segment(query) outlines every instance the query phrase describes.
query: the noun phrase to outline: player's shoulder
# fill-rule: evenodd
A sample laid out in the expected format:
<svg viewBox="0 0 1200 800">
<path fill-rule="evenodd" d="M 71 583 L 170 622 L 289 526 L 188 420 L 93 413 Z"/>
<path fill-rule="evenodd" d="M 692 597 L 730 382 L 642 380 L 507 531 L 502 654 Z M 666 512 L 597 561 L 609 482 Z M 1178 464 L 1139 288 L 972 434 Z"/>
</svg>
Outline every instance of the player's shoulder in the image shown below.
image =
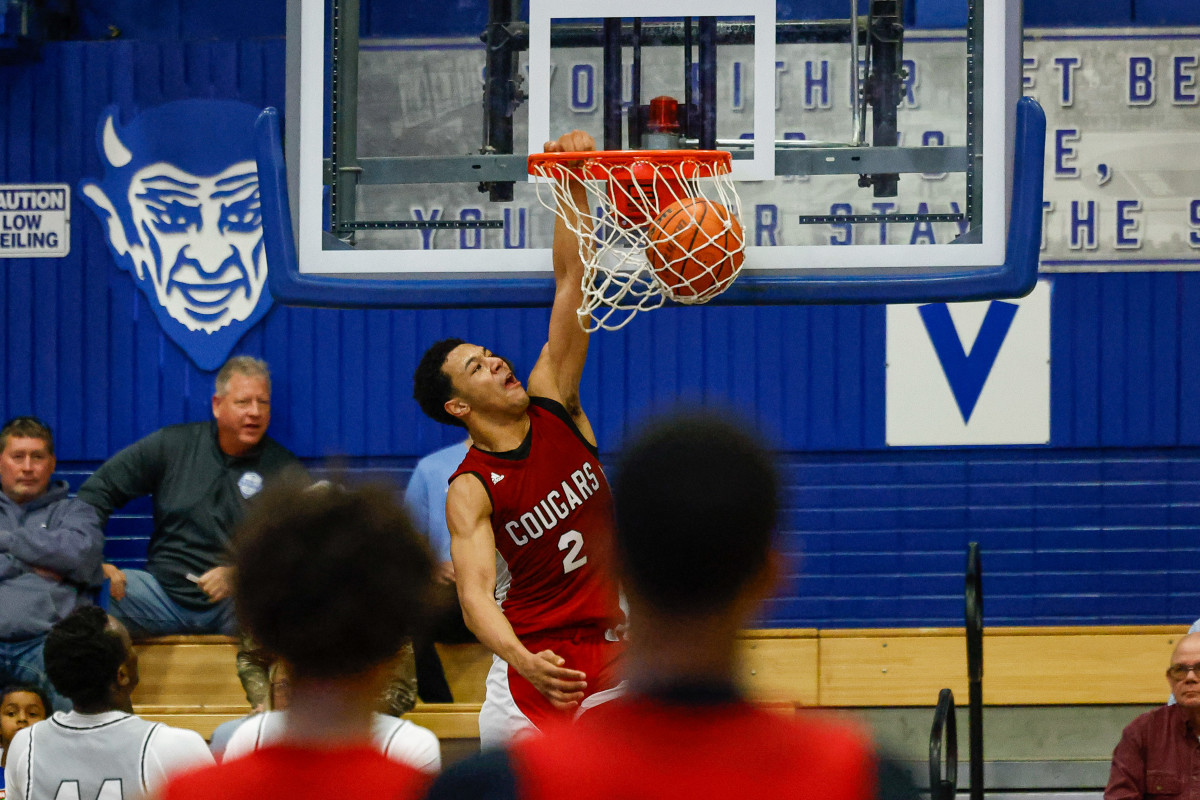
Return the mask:
<svg viewBox="0 0 1200 800">
<path fill-rule="evenodd" d="M 205 740 L 200 734 L 193 730 L 175 727 L 160 723 L 151 723 L 151 728 L 147 745 L 147 749 L 163 755 L 186 758 L 194 756 L 203 761 L 206 755 L 211 762 L 211 753 Z"/>
<path fill-rule="evenodd" d="M 483 470 L 484 468 L 478 465 L 469 465 L 464 462 L 463 466 L 451 477 L 447 491 L 450 498 L 457 503 L 468 503 L 474 501 L 481 503 L 491 500 L 491 492 L 484 477 Z"/>
<path fill-rule="evenodd" d="M 874 760 L 875 747 L 872 736 L 866 728 L 850 720 L 818 711 L 803 711 L 794 715 L 782 715 L 771 710 L 754 707 L 747 721 L 748 727 L 753 728 L 762 738 L 770 738 L 784 748 L 789 749 L 807 758 L 823 758 L 833 753 L 839 756 L 834 761 L 859 762 Z"/>
<path fill-rule="evenodd" d="M 531 395 L 529 399 L 530 401 L 529 413 L 539 416 L 546 414 L 552 415 L 560 420 L 569 424 L 573 424 L 569 413 L 564 404 L 555 399 L 540 395 Z"/>
<path fill-rule="evenodd" d="M 431 738 L 436 741 L 437 737 L 432 731 L 409 720 L 392 716 L 387 714 L 376 713 L 374 718 L 373 725 L 373 731 L 376 736 L 393 738 L 401 736 L 414 740 L 424 740 Z"/>
<path fill-rule="evenodd" d="M 532 420 L 538 421 L 555 420 L 549 424 L 561 423 L 573 437 L 581 442 L 594 455 L 598 455 L 597 447 L 589 439 L 580 428 L 579 423 L 564 404 L 547 396 L 531 395 L 528 412 Z"/>
<path fill-rule="evenodd" d="M 33 726 L 29 726 L 18 730 L 10 741 L 7 750 L 2 752 L 4 752 L 6 763 L 13 763 L 26 755 L 29 749 L 30 738 L 32 735 Z"/>
<path fill-rule="evenodd" d="M 252 752 L 265 743 L 268 724 L 280 712 L 272 711 L 266 711 L 254 715 L 242 722 L 230 736 L 226 745 L 224 759 L 232 760 Z"/>
<path fill-rule="evenodd" d="M 408 720 L 377 714 L 373 726 L 373 737 L 382 752 L 387 756 L 415 767 L 425 772 L 436 772 L 440 767 L 440 742 L 433 732 Z"/>
</svg>

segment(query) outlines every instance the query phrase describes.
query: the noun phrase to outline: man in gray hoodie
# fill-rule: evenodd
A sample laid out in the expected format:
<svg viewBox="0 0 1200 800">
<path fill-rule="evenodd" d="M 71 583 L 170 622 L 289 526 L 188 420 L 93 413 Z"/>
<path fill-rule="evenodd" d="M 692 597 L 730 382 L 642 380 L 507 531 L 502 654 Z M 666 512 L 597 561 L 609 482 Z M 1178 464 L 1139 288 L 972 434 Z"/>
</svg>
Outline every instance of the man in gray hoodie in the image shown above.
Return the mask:
<svg viewBox="0 0 1200 800">
<path fill-rule="evenodd" d="M 90 604 L 92 593 L 103 581 L 101 568 L 103 536 L 97 513 L 86 502 L 68 497 L 66 481 L 51 482 L 56 465 L 52 432 L 43 422 L 32 417 L 16 417 L 0 427 L 0 684 L 32 683 L 45 689 L 57 710 L 70 710 L 71 702 L 56 692 L 43 671 L 43 645 L 49 629 L 79 606 Z"/>
</svg>

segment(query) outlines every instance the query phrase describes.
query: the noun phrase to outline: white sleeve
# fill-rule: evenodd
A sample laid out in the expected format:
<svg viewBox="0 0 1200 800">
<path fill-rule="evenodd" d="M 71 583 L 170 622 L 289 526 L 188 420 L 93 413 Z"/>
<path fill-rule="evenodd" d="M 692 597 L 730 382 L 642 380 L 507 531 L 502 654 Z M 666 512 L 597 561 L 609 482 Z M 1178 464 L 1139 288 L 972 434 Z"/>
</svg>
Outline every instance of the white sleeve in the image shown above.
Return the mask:
<svg viewBox="0 0 1200 800">
<path fill-rule="evenodd" d="M 261 712 L 247 720 L 236 729 L 227 742 L 223 758 L 223 762 L 243 757 L 258 749 L 260 736 L 266 719 L 274 712 Z"/>
<path fill-rule="evenodd" d="M 164 785 L 169 778 L 196 768 L 215 764 L 215 760 L 203 738 L 197 732 L 160 724 L 150 735 L 143 761 L 143 768 L 147 794 L 153 793 Z"/>
<path fill-rule="evenodd" d="M 389 759 L 407 764 L 424 772 L 432 774 L 440 772 L 441 766 L 440 744 L 435 734 L 431 731 L 406 720 L 400 720 L 400 724 L 387 742 L 384 753 Z"/>
<path fill-rule="evenodd" d="M 6 752 L 6 764 L 4 771 L 6 797 L 15 800 L 25 800 L 25 788 L 28 777 L 29 737 L 29 728 L 23 728 L 15 734 Z"/>
</svg>

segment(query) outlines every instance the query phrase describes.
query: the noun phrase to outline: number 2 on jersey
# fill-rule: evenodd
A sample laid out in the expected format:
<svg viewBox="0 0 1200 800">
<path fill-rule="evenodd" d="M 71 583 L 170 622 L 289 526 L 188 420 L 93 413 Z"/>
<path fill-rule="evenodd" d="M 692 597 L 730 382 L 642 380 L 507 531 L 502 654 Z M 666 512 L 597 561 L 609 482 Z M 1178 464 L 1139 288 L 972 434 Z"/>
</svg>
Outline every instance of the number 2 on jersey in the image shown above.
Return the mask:
<svg viewBox="0 0 1200 800">
<path fill-rule="evenodd" d="M 558 541 L 558 551 L 569 550 L 563 559 L 563 572 L 567 574 L 587 564 L 587 555 L 580 557 L 580 553 L 583 545 L 583 535 L 578 531 L 572 530 L 563 534 Z"/>
</svg>

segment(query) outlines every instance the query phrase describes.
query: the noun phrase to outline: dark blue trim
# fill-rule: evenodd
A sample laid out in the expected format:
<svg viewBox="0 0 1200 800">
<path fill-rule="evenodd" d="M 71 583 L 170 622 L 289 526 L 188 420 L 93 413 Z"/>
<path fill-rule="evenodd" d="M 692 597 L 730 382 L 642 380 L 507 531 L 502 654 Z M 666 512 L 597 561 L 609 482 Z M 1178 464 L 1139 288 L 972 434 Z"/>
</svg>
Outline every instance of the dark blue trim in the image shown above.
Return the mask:
<svg viewBox="0 0 1200 800">
<path fill-rule="evenodd" d="M 821 274 L 780 277 L 746 276 L 715 300 L 713 304 L 902 303 L 980 300 L 1024 296 L 1036 283 L 1042 220 L 1045 115 L 1037 101 L 1027 97 L 1019 99 L 1016 116 L 1014 174 L 1009 234 L 1005 262 L 999 266 L 940 270 L 934 273 L 854 276 Z M 257 156 L 262 202 L 264 238 L 269 265 L 269 287 L 276 300 L 289 305 L 349 308 L 418 308 L 537 306 L 550 305 L 554 292 L 548 279 L 368 280 L 300 275 L 287 193 L 287 181 L 277 111 L 268 107 L 256 123 Z"/>
<path fill-rule="evenodd" d="M 1194 258 L 1146 258 L 1138 259 L 1134 258 L 1128 259 L 1120 258 L 1118 259 L 1082 259 L 1078 260 L 1066 259 L 1050 259 L 1042 260 L 1042 266 L 1069 266 L 1078 267 L 1088 265 L 1103 265 L 1107 266 L 1128 265 L 1195 265 L 1200 266 L 1200 259 Z"/>
<path fill-rule="evenodd" d="M 1117 34 L 1075 35 L 1071 34 L 1035 35 L 1025 35 L 1024 40 L 1049 41 L 1114 41 L 1155 39 L 1153 40 L 1196 40 L 1197 34 L 1193 33 L 1176 33 L 1164 34 L 1150 33 L 1144 34 L 1139 33 L 1135 34 Z M 1131 23 L 1127 25 L 1123 24 L 1114 27 L 1139 27 L 1143 26 Z"/>
</svg>

